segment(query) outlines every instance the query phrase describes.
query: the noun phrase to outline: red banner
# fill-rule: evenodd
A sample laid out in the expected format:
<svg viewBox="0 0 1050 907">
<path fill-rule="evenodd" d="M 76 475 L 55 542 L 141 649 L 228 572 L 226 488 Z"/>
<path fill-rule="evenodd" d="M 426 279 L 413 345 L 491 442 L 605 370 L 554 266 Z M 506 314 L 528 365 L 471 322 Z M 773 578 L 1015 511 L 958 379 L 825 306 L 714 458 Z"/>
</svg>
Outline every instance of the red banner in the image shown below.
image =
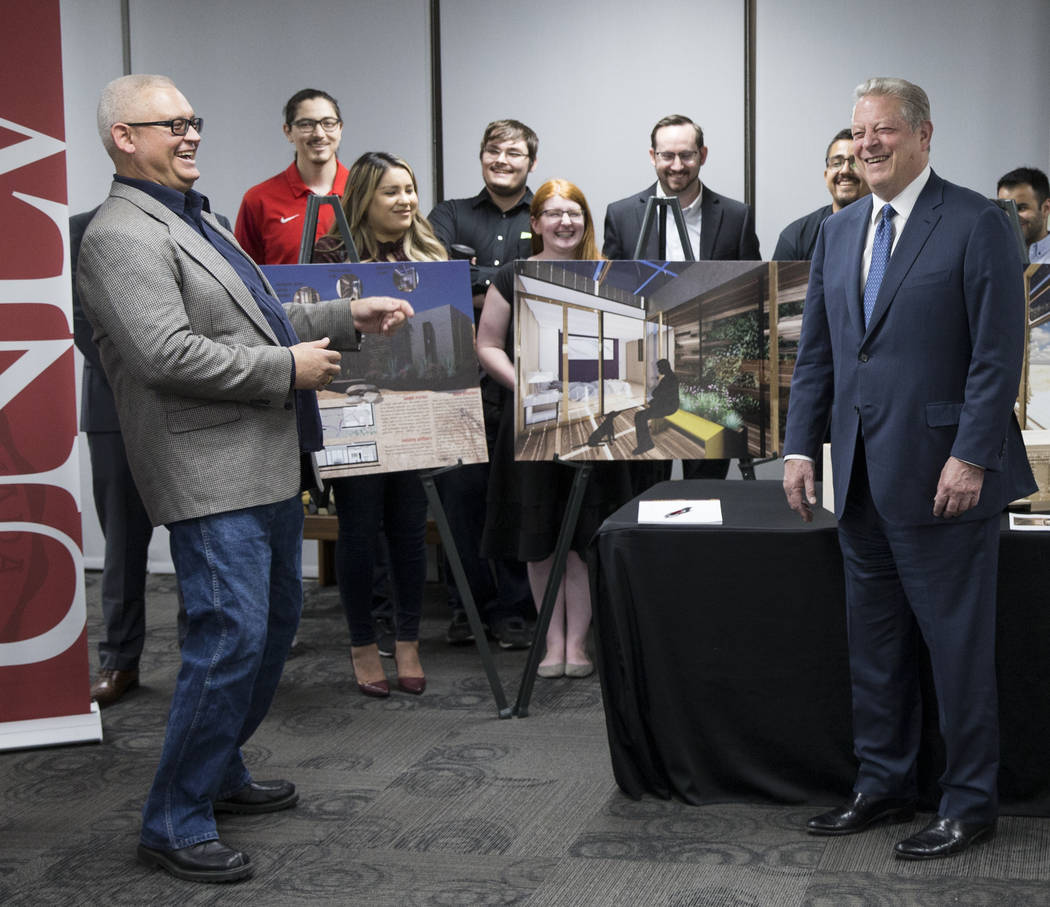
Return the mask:
<svg viewBox="0 0 1050 907">
<path fill-rule="evenodd" d="M 0 74 L 4 90 L 0 103 L 0 748 L 99 738 L 97 711 L 92 715 L 86 638 L 73 344 L 72 339 L 59 0 L 29 3 L 0 0 L 0 21 L 4 22 Z"/>
</svg>

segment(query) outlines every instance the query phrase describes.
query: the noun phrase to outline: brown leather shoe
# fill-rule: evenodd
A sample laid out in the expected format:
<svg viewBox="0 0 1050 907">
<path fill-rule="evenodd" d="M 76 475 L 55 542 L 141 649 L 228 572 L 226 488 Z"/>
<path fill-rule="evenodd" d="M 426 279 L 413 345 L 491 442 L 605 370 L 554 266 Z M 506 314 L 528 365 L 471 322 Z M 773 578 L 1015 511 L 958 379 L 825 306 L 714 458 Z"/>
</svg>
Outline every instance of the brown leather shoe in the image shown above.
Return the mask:
<svg viewBox="0 0 1050 907">
<path fill-rule="evenodd" d="M 114 669 L 101 669 L 95 682 L 91 687 L 90 692 L 91 698 L 98 702 L 99 708 L 104 708 L 117 702 L 126 692 L 139 686 L 139 670 L 135 669 L 125 671 Z"/>
</svg>

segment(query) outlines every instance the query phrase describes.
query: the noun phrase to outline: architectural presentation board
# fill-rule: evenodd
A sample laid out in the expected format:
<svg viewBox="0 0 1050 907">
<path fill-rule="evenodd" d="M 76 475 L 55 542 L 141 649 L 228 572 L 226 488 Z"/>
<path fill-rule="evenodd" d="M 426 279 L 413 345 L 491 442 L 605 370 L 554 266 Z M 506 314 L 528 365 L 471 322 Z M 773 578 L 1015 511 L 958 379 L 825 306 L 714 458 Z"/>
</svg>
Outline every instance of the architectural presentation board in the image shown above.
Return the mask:
<svg viewBox="0 0 1050 907">
<path fill-rule="evenodd" d="M 1050 265 L 1029 265 L 1026 271 L 1026 284 L 1028 292 L 1027 345 L 1021 397 L 1019 398 L 1020 420 L 1023 429 L 1039 431 L 1050 430 Z"/>
<path fill-rule="evenodd" d="M 392 296 L 409 300 L 416 315 L 391 337 L 366 335 L 359 351 L 344 351 L 339 376 L 319 396 L 325 448 L 316 455 L 319 474 L 325 478 L 482 462 L 487 459 L 476 353 L 474 348 L 472 302 L 467 261 L 445 262 L 390 262 L 269 266 L 262 268 L 282 302 L 314 303 L 335 298 L 355 299 L 371 296 Z"/>
<path fill-rule="evenodd" d="M 524 261 L 516 263 L 514 321 L 516 459 L 525 460 L 682 459 L 764 457 L 779 449 L 780 398 L 786 394 L 794 352 L 790 338 L 777 343 L 777 319 L 781 310 L 797 319 L 809 275 L 806 263 L 610 261 Z"/>
</svg>

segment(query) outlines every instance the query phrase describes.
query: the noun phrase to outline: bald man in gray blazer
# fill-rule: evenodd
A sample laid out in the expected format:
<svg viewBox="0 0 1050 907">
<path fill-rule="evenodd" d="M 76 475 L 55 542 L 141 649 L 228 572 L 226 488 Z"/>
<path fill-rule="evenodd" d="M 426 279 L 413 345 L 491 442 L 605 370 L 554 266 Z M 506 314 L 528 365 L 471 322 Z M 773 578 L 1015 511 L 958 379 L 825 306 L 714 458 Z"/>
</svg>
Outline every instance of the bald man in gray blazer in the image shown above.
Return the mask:
<svg viewBox="0 0 1050 907">
<path fill-rule="evenodd" d="M 79 292 L 114 396 L 132 473 L 153 525 L 165 524 L 187 616 L 187 629 L 159 767 L 143 811 L 139 861 L 190 881 L 234 881 L 252 874 L 249 857 L 219 842 L 214 813 L 266 813 L 294 806 L 299 794 L 289 781 L 253 781 L 239 751 L 268 711 L 298 622 L 301 605 L 302 492 L 310 453 L 323 444 L 315 393 L 338 373 L 340 355 L 328 346 L 352 347 L 358 331 L 391 333 L 413 312 L 405 301 L 383 298 L 282 306 L 256 265 L 209 212 L 206 199 L 191 188 L 200 175 L 195 157 L 204 122 L 167 77 L 135 75 L 113 80 L 102 92 L 98 114 L 100 136 L 117 169 L 111 192 L 84 234 L 79 261 Z"/>
</svg>

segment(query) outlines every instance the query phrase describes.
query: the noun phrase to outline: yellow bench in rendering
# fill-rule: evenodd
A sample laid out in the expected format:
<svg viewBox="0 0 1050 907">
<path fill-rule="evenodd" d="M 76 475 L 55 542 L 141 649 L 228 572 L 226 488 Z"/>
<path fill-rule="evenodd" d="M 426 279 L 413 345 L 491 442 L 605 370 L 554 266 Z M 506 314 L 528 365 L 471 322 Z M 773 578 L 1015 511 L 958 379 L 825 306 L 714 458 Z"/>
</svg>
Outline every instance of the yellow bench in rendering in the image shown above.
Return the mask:
<svg viewBox="0 0 1050 907">
<path fill-rule="evenodd" d="M 703 443 L 705 450 L 705 457 L 712 458 L 723 458 L 727 456 L 725 449 L 725 433 L 726 429 L 722 426 L 687 411 L 680 409 L 670 415 L 663 418 L 662 422 L 672 425 L 685 434 L 695 438 Z"/>
</svg>

